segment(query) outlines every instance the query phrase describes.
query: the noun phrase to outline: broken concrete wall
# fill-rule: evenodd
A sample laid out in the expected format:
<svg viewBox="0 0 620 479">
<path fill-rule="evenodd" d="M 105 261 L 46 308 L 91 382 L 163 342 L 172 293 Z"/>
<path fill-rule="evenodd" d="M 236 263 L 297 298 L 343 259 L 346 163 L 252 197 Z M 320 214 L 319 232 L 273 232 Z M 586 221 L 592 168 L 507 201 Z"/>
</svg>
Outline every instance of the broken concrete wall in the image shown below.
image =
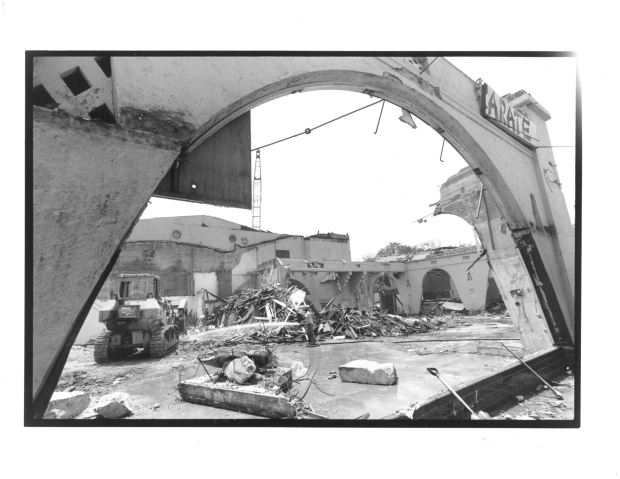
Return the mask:
<svg viewBox="0 0 620 479">
<path fill-rule="evenodd" d="M 451 177 L 440 188 L 441 198 L 436 210 L 435 214 L 453 214 L 462 218 L 473 225 L 488 255 L 480 261 L 485 261 L 492 269 L 497 285 L 514 324 L 521 336 L 525 347 L 529 353 L 552 347 L 553 339 L 543 315 L 542 309 L 533 284 L 507 224 L 495 203 L 487 192 L 482 192 L 482 184 L 470 168 L 466 168 Z"/>
<path fill-rule="evenodd" d="M 239 247 L 229 242 L 230 251 L 201 246 L 209 242 L 208 237 L 226 236 L 232 230 L 219 228 L 206 228 L 193 225 L 182 228 L 175 222 L 152 222 L 147 220 L 146 226 L 153 224 L 155 228 L 150 240 L 135 240 L 135 238 L 148 238 L 149 234 L 142 225 L 140 234 L 132 235 L 123 246 L 116 264 L 98 295 L 99 299 L 109 299 L 117 275 L 123 273 L 151 273 L 160 276 L 162 290 L 166 295 L 173 296 L 193 295 L 196 291 L 195 275 L 203 273 L 217 273 L 221 287 L 211 292 L 221 295 L 227 295 L 243 288 L 257 288 L 275 281 L 275 277 L 261 275 L 262 265 L 274 261 L 278 252 L 284 250 L 296 255 L 305 255 L 308 240 L 300 236 L 291 237 L 274 240 L 269 235 L 266 242 L 251 247 Z M 315 252 L 319 251 L 324 255 L 339 255 L 345 252 L 344 256 L 350 256 L 348 241 L 344 243 L 326 240 L 322 240 Z M 197 244 L 184 243 L 185 236 L 164 240 L 152 239 L 165 237 L 175 231 L 182 234 L 191 233 L 187 237 L 201 241 Z"/>
<path fill-rule="evenodd" d="M 305 239 L 305 254 L 304 258 L 320 260 L 339 259 L 347 261 L 351 261 L 350 247 L 348 237 L 346 241 L 336 241 L 332 239 L 315 238 L 311 237 Z"/>
<path fill-rule="evenodd" d="M 162 292 L 169 296 L 180 296 L 191 295 L 195 294 L 194 273 L 203 273 L 226 272 L 230 275 L 231 286 L 235 291 L 250 278 L 255 276 L 258 266 L 256 248 L 241 249 L 225 253 L 208 248 L 175 242 L 138 242 L 126 243 L 123 247 L 119 259 L 98 295 L 99 299 L 108 299 L 117 275 L 123 273 L 152 273 L 160 276 Z M 211 291 L 216 294 L 221 294 L 216 291 Z"/>
<path fill-rule="evenodd" d="M 235 247 L 245 247 L 276 239 L 282 235 L 276 233 L 257 231 L 253 231 L 248 228 L 243 229 L 241 225 L 214 222 L 217 218 L 206 216 L 197 217 L 187 217 L 188 224 L 184 222 L 184 217 L 170 217 L 143 219 L 138 222 L 128 239 L 129 242 L 148 241 L 167 241 L 198 245 L 226 251 L 235 249 Z M 195 218 L 204 218 L 198 225 Z"/>
<path fill-rule="evenodd" d="M 422 298 L 422 287 L 425 274 L 433 269 L 440 268 L 446 271 L 450 276 L 455 289 L 466 308 L 471 312 L 484 310 L 490 271 L 486 261 L 479 261 L 467 271 L 476 258 L 478 254 L 466 254 L 448 255 L 405 263 L 351 262 L 316 262 L 309 265 L 291 260 L 283 260 L 280 268 L 280 278 L 284 281 L 293 281 L 310 292 L 312 301 L 318 304 L 324 304 L 333 298 L 335 302 L 346 307 L 352 307 L 362 310 L 371 310 L 377 301 L 374 295 L 375 286 L 380 277 L 388 275 L 391 287 L 396 288 L 398 292 L 397 311 L 406 314 L 418 314 L 421 308 Z"/>
<path fill-rule="evenodd" d="M 362 270 L 358 271 L 338 271 L 330 270 L 329 267 L 318 270 L 292 270 L 281 267 L 281 278 L 299 285 L 310 292 L 310 298 L 316 306 L 323 305 L 334 299 L 335 303 L 344 306 L 369 311 L 373 310 L 374 302 L 373 287 L 379 276 L 386 273 Z M 398 291 L 398 297 L 403 304 L 397 303 L 397 311 L 403 313 L 413 313 L 414 309 L 409 292 L 411 288 L 402 272 L 397 272 L 391 278 L 394 286 Z"/>
</svg>

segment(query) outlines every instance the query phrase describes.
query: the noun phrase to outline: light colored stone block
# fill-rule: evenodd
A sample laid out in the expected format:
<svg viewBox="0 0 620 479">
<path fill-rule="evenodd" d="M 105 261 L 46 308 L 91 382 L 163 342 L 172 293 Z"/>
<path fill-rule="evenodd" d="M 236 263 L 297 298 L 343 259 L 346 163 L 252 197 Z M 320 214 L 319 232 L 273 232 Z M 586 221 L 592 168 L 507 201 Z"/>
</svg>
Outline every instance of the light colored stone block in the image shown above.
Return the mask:
<svg viewBox="0 0 620 479">
<path fill-rule="evenodd" d="M 63 391 L 61 392 L 54 392 L 51 399 L 44 417 L 46 419 L 71 419 L 77 416 L 89 406 L 91 398 L 89 393 L 78 391 L 73 391 L 69 392 Z"/>
<path fill-rule="evenodd" d="M 397 383 L 397 376 L 395 368 L 392 363 L 382 363 L 366 360 L 355 360 L 339 367 L 339 373 L 342 382 L 350 382 L 366 384 L 387 385 L 392 385 Z"/>
</svg>

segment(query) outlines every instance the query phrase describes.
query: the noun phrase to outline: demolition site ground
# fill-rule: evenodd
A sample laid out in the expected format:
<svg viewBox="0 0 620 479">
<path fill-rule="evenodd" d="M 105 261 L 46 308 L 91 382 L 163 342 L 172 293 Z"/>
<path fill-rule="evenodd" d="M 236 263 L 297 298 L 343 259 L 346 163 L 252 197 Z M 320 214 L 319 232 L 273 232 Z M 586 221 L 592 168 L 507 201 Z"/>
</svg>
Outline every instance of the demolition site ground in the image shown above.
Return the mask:
<svg viewBox="0 0 620 479">
<path fill-rule="evenodd" d="M 280 366 L 289 367 L 299 360 L 314 381 L 294 381 L 292 391 L 302 396 L 316 414 L 331 419 L 354 419 L 367 414 L 367 419 L 379 419 L 447 390 L 438 380 L 426 371 L 428 367 L 437 367 L 446 383 L 456 386 L 518 362 L 501 344 L 502 342 L 519 356 L 523 357 L 523 348 L 509 317 L 485 314 L 471 316 L 447 315 L 439 318 L 443 323 L 440 329 L 406 336 L 321 341 L 319 347 L 309 348 L 306 342 L 271 344 Z M 256 419 L 260 416 L 181 401 L 177 385 L 182 381 L 207 374 L 196 358 L 213 346 L 214 340 L 210 330 L 183 335 L 176 351 L 160 359 L 145 358 L 141 353 L 124 360 L 100 364 L 93 362 L 93 345 L 73 346 L 56 391 L 82 391 L 91 394 L 91 404 L 104 395 L 116 392 L 126 393 L 132 399 L 132 414 L 126 419 Z M 551 383 L 565 397 L 560 401 L 542 384 L 528 396 L 516 396 L 501 407 L 488 413 L 496 419 L 572 419 L 574 412 L 573 376 L 568 372 Z M 339 366 L 356 359 L 393 363 L 398 375 L 398 384 L 387 386 L 342 382 L 336 374 Z M 95 418 L 88 410 L 77 418 Z M 212 375 L 217 368 L 206 366 Z"/>
</svg>

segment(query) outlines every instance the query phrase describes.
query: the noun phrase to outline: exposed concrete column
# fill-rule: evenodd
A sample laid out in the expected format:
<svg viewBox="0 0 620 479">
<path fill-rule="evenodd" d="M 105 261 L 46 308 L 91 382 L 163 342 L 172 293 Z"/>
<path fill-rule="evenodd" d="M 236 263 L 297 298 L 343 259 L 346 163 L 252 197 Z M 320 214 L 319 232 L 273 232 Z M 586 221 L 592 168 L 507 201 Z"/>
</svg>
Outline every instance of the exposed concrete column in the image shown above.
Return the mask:
<svg viewBox="0 0 620 479">
<path fill-rule="evenodd" d="M 441 198 L 435 214 L 453 214 L 462 218 L 475 227 L 481 242 L 487 253 L 488 263 L 494 273 L 497 285 L 515 327 L 522 339 L 524 346 L 528 352 L 534 352 L 550 347 L 555 343 L 548 325 L 544 320 L 544 314 L 528 271 L 513 238 L 510 230 L 494 201 L 488 194 L 481 190 L 482 185 L 471 169 L 465 168 L 450 178 L 441 186 Z"/>
<path fill-rule="evenodd" d="M 79 332 L 81 324 L 112 266 L 124 238 L 138 218 L 155 188 L 178 154 L 180 147 L 169 140 L 149 134 L 124 131 L 115 126 L 91 122 L 36 107 L 33 113 L 33 285 L 33 397 L 45 404 L 52 391 L 41 392 L 40 388 L 45 378 L 63 366 L 69 348 L 59 351 L 59 345 L 70 345 Z"/>
<path fill-rule="evenodd" d="M 574 335 L 575 308 L 574 304 L 575 286 L 575 240 L 574 231 L 554 160 L 553 149 L 547 147 L 552 145 L 548 132 L 546 123 L 552 116 L 529 94 L 524 92 L 511 102 L 511 106 L 525 109 L 536 128 L 537 146 L 534 163 L 537 173 L 536 178 L 539 194 L 533 192 L 539 213 L 543 220 L 544 225 L 538 225 L 533 211 L 530 227 L 535 242 L 541 251 L 541 256 L 551 280 L 558 291 L 558 299 L 572 336 Z"/>
</svg>

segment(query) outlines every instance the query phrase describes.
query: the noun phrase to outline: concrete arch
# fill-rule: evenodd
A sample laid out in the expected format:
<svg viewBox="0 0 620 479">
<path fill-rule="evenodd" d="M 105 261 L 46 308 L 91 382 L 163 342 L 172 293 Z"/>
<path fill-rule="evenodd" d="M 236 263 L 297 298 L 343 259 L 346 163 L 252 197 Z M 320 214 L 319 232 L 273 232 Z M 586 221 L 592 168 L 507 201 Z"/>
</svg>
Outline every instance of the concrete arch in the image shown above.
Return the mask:
<svg viewBox="0 0 620 479">
<path fill-rule="evenodd" d="M 343 90 L 367 94 L 385 100 L 410 112 L 436 131 L 452 145 L 472 168 L 484 172 L 480 179 L 502 208 L 502 212 L 511 229 L 527 224 L 526 215 L 517 202 L 508 183 L 484 148 L 464 125 L 451 112 L 405 85 L 394 76 L 386 75 L 380 76 L 352 70 L 320 70 L 295 76 L 271 83 L 258 89 L 220 110 L 207 121 L 199 127 L 182 153 L 189 153 L 202 142 L 228 124 L 257 106 L 295 92 L 319 90 Z"/>
<path fill-rule="evenodd" d="M 387 273 L 383 272 L 385 273 L 380 273 L 371 275 L 368 282 L 368 291 L 372 294 L 375 290 L 375 286 L 377 281 L 381 278 L 387 278 L 391 286 L 392 287 L 398 289 L 397 281 L 395 277 L 392 273 Z"/>
</svg>

